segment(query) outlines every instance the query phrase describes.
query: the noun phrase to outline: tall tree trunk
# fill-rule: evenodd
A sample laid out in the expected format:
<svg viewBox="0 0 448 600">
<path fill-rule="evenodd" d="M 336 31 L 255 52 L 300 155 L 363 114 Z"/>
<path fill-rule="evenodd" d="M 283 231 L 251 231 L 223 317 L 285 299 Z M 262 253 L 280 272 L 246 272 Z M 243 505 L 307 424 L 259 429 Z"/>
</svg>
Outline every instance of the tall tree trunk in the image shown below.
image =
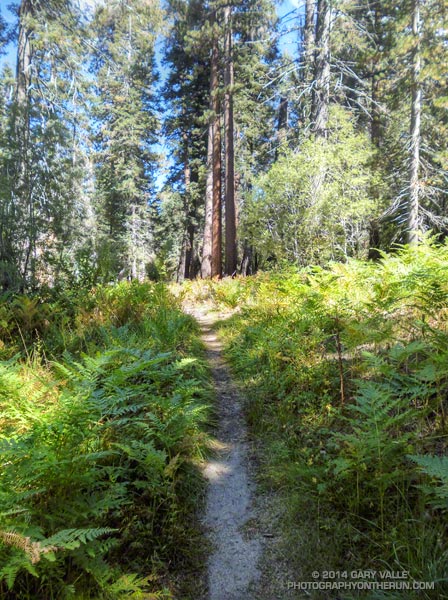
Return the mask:
<svg viewBox="0 0 448 600">
<path fill-rule="evenodd" d="M 316 40 L 313 90 L 312 97 L 312 108 L 311 112 L 312 122 L 312 128 L 317 137 L 325 137 L 327 129 L 329 105 L 330 79 L 330 44 L 331 10 L 329 0 L 318 0 L 317 13 Z"/>
<path fill-rule="evenodd" d="M 308 86 L 312 79 L 314 46 L 315 42 L 315 25 L 314 21 L 315 11 L 315 0 L 306 0 L 305 5 L 305 22 L 303 38 L 303 79 Z"/>
<path fill-rule="evenodd" d="M 373 72 L 371 82 L 371 132 L 371 140 L 373 144 L 377 147 L 379 147 L 381 142 L 381 126 L 380 111 L 378 103 L 379 101 L 379 78 L 377 74 Z M 375 70 L 375 65 L 372 65 L 372 69 Z"/>
<path fill-rule="evenodd" d="M 380 82 L 379 73 L 376 72 L 379 59 L 378 53 L 372 60 L 371 65 L 371 111 L 370 132 L 371 142 L 376 148 L 380 147 L 382 138 L 380 109 L 379 105 L 380 95 Z M 378 249 L 380 245 L 381 238 L 380 225 L 378 219 L 372 219 L 369 224 L 369 241 L 368 260 L 379 260 L 381 255 Z M 376 46 L 380 47 L 382 43 L 382 38 L 380 30 L 381 24 L 380 0 L 376 0 L 374 4 L 374 33 Z M 372 192 L 374 198 L 378 201 L 378 188 L 375 186 Z"/>
<path fill-rule="evenodd" d="M 138 267 L 137 250 L 138 252 L 138 220 L 136 206 L 137 200 L 135 198 L 131 201 L 130 224 L 130 244 L 129 265 L 129 269 L 131 280 L 138 280 L 139 276 Z"/>
<path fill-rule="evenodd" d="M 29 20 L 33 13 L 32 0 L 22 0 L 19 12 L 19 31 L 17 51 L 16 84 L 16 103 L 15 132 L 18 152 L 17 167 L 17 178 L 15 189 L 16 214 L 22 222 L 21 226 L 25 231 L 26 237 L 20 259 L 21 276 L 22 280 L 21 287 L 25 286 L 32 256 L 35 250 L 35 221 L 34 209 L 31 194 L 29 161 L 30 121 L 30 101 L 32 50 L 30 37 Z"/>
<path fill-rule="evenodd" d="M 191 279 L 195 277 L 194 260 L 194 249 L 195 234 L 196 230 L 195 225 L 196 211 L 195 200 L 192 195 L 191 186 L 192 182 L 197 183 L 197 172 L 195 169 L 191 170 L 190 162 L 186 163 L 185 178 L 185 182 L 187 193 L 187 214 L 186 237 L 185 235 L 186 243 L 184 279 Z"/>
<path fill-rule="evenodd" d="M 182 243 L 176 274 L 176 283 L 180 283 L 184 281 L 184 276 L 186 260 L 186 247 L 187 241 L 185 232 L 182 239 Z"/>
<path fill-rule="evenodd" d="M 374 72 L 375 66 L 373 63 L 372 68 L 371 93 L 371 143 L 377 148 L 379 148 L 381 140 L 381 135 L 380 114 L 378 105 L 379 95 L 379 81 L 378 77 Z M 381 241 L 380 232 L 380 225 L 378 219 L 372 219 L 369 224 L 369 241 L 368 260 L 378 260 L 382 256 L 378 250 Z M 376 185 L 372 191 L 374 199 L 378 200 L 378 191 Z"/>
<path fill-rule="evenodd" d="M 207 278 L 211 277 L 212 239 L 213 198 L 213 118 L 210 118 L 208 126 L 207 160 L 206 167 L 205 211 L 205 217 L 203 241 L 201 268 L 201 278 Z"/>
<path fill-rule="evenodd" d="M 234 275 L 237 269 L 236 213 L 235 200 L 235 168 L 234 145 L 234 111 L 233 102 L 234 70 L 232 41 L 231 6 L 226 6 L 224 10 L 225 32 L 225 44 L 224 48 L 225 68 L 224 82 L 225 86 L 224 106 L 225 124 L 225 236 L 226 243 L 225 246 L 225 273 L 228 275 Z"/>
<path fill-rule="evenodd" d="M 16 126 L 20 126 L 24 121 L 24 127 L 20 129 L 21 139 L 18 141 L 28 144 L 29 138 L 29 95 L 31 84 L 31 75 L 32 53 L 29 24 L 29 20 L 33 13 L 32 4 L 31 0 L 22 0 L 19 12 L 19 30 L 17 52 L 16 81 L 16 101 L 19 114 L 16 120 Z"/>
<path fill-rule="evenodd" d="M 381 116 L 379 103 L 380 99 L 380 75 L 378 67 L 381 60 L 381 52 L 380 50 L 372 57 L 371 64 L 371 112 L 370 131 L 372 144 L 379 149 L 381 142 Z M 373 9 L 374 11 L 374 43 L 377 48 L 381 48 L 384 44 L 381 28 L 381 13 L 380 0 L 375 0 Z"/>
<path fill-rule="evenodd" d="M 195 229 L 194 225 L 192 221 L 192 216 L 190 212 L 188 223 L 187 225 L 186 238 L 186 247 L 185 264 L 184 279 L 190 279 L 194 278 L 194 239 Z"/>
<path fill-rule="evenodd" d="M 222 258 L 221 254 L 222 242 L 222 211 L 221 188 L 221 126 L 219 94 L 218 96 L 219 78 L 218 72 L 219 64 L 219 56 L 218 41 L 215 34 L 213 41 L 211 61 L 211 82 L 210 84 L 213 115 L 213 126 L 212 130 L 213 136 L 213 189 L 212 212 L 212 241 L 211 264 L 211 277 L 222 277 Z"/>
<path fill-rule="evenodd" d="M 420 151 L 420 127 L 422 104 L 422 93 L 420 79 L 421 64 L 420 47 L 420 0 L 413 0 L 412 31 L 414 42 L 413 54 L 412 87 L 411 117 L 410 130 L 411 143 L 410 148 L 409 191 L 407 221 L 407 240 L 409 245 L 416 245 L 418 241 L 419 215 L 419 173 Z"/>
<path fill-rule="evenodd" d="M 222 229 L 221 218 L 222 209 L 221 202 L 221 144 L 218 89 L 219 85 L 219 52 L 217 34 L 213 30 L 211 43 L 210 78 L 209 95 L 210 117 L 208 127 L 207 161 L 206 168 L 205 217 L 201 266 L 201 278 L 207 278 L 222 275 L 221 259 Z M 211 26 L 215 28 L 216 14 L 212 13 Z"/>
<path fill-rule="evenodd" d="M 178 267 L 177 278 L 177 282 L 181 282 L 186 278 L 188 278 L 188 250 L 189 242 L 188 229 L 190 217 L 190 204 L 189 199 L 191 176 L 191 171 L 189 157 L 189 143 L 187 134 L 183 133 L 183 142 L 184 148 L 183 152 L 184 172 L 184 185 L 183 206 L 185 222 L 181 251 Z"/>
<path fill-rule="evenodd" d="M 213 215 L 213 162 L 214 122 L 216 118 L 214 114 L 209 117 L 208 128 L 207 152 L 206 173 L 205 206 L 205 216 L 201 265 L 201 278 L 210 278 L 212 274 L 212 247 Z M 210 97 L 209 104 L 211 112 L 214 104 L 213 96 L 215 92 L 214 87 L 215 83 L 213 75 L 213 62 L 212 60 L 210 83 Z"/>
</svg>

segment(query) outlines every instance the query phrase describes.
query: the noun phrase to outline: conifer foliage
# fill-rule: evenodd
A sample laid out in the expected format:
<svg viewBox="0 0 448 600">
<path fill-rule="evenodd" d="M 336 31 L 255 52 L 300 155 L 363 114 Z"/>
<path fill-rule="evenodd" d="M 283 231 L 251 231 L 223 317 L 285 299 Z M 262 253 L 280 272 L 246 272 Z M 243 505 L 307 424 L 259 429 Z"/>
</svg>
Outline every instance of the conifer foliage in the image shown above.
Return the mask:
<svg viewBox="0 0 448 600">
<path fill-rule="evenodd" d="M 273 1 L 169 0 L 123 0 L 82 2 L 23 0 L 16 5 L 16 24 L 0 23 L 1 44 L 16 53 L 15 74 L 5 65 L 2 76 L 1 199 L 0 266 L 3 289 L 22 290 L 88 279 L 92 282 L 167 276 L 178 280 L 252 272 L 264 265 L 281 263 L 291 245 L 298 245 L 293 260 L 303 255 L 301 240 L 278 236 L 284 214 L 295 214 L 298 199 L 285 192 L 280 201 L 269 193 L 278 180 L 277 161 L 286 166 L 283 190 L 297 177 L 296 163 L 285 157 L 305 155 L 314 143 L 317 155 L 333 154 L 334 124 L 343 112 L 361 138 L 369 137 L 369 163 L 352 145 L 350 162 L 362 164 L 369 186 L 369 210 L 345 219 L 343 226 L 351 240 L 329 256 L 378 256 L 377 248 L 387 250 L 395 241 L 415 243 L 427 228 L 444 235 L 446 227 L 446 105 L 444 93 L 446 54 L 446 13 L 438 1 L 406 2 L 397 8 L 388 2 L 305 2 L 301 8 L 277 9 Z M 337 201 L 315 221 L 321 229 L 307 255 L 321 255 L 318 240 L 340 239 Z M 332 178 L 325 163 L 316 167 L 311 204 L 319 211 Z M 340 182 L 344 190 L 352 186 L 351 170 L 342 166 Z M 260 239 L 269 235 L 276 241 L 260 251 Z M 261 215 L 262 232 L 254 223 L 254 213 Z M 311 206 L 301 195 L 299 206 Z M 163 150 L 168 149 L 168 163 L 163 161 Z"/>
</svg>

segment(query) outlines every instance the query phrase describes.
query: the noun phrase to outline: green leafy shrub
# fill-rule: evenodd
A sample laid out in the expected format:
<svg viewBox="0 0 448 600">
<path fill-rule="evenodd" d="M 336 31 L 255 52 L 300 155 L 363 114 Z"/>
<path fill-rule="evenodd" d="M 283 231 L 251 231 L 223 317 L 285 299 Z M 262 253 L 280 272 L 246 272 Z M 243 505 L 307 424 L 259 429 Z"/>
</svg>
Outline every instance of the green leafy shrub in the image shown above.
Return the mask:
<svg viewBox="0 0 448 600">
<path fill-rule="evenodd" d="M 327 138 L 320 140 L 308 138 L 300 146 L 300 152 L 285 151 L 273 164 L 268 172 L 261 175 L 256 179 L 246 200 L 241 225 L 242 235 L 251 240 L 261 263 L 267 265 L 269 260 L 279 264 L 290 262 L 302 265 L 313 263 L 325 264 L 332 260 L 345 259 L 349 256 L 362 257 L 368 253 L 368 222 L 380 215 L 382 203 L 370 193 L 373 187 L 380 196 L 382 185 L 378 175 L 372 177 L 371 165 L 375 152 L 368 138 L 357 130 L 355 124 L 346 111 L 333 107 L 330 116 Z"/>
</svg>

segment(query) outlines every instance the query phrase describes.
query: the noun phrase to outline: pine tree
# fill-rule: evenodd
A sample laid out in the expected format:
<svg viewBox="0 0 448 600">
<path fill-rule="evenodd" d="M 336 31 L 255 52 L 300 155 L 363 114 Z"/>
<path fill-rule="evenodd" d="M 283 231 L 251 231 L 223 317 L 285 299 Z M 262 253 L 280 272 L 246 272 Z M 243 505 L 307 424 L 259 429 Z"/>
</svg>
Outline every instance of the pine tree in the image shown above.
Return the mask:
<svg viewBox="0 0 448 600">
<path fill-rule="evenodd" d="M 4 186 L 1 199 L 4 218 L 1 242 L 2 284 L 4 288 L 31 288 L 44 283 L 55 284 L 61 266 L 70 254 L 71 245 L 80 230 L 73 231 L 76 191 L 81 184 L 82 172 L 80 161 L 75 160 L 77 110 L 75 106 L 79 96 L 79 81 L 82 77 L 78 70 L 81 53 L 80 43 L 81 15 L 72 9 L 71 3 L 61 0 L 46 2 L 23 0 L 18 11 L 17 70 L 13 96 L 6 103 L 5 127 L 8 131 L 3 160 Z"/>
<path fill-rule="evenodd" d="M 167 8 L 171 26 L 166 40 L 164 61 L 170 70 L 164 88 L 164 96 L 167 106 L 164 124 L 164 129 L 171 151 L 171 160 L 174 162 L 165 188 L 172 190 L 170 201 L 165 190 L 164 195 L 168 202 L 174 201 L 177 196 L 179 203 L 176 212 L 179 220 L 170 219 L 163 231 L 163 237 L 171 252 L 177 253 L 176 277 L 178 281 L 197 276 L 200 266 L 200 254 L 201 234 L 203 226 L 203 207 L 205 192 L 205 166 L 207 158 L 207 141 L 206 136 L 209 89 L 209 58 L 206 44 L 202 44 L 200 31 L 205 22 L 205 9 L 202 0 L 191 0 L 187 2 L 171 0 Z"/>
<path fill-rule="evenodd" d="M 115 1 L 98 8 L 92 25 L 95 35 L 94 71 L 97 78 L 95 117 L 98 121 L 96 167 L 97 191 L 102 229 L 103 277 L 143 278 L 145 274 L 145 266 L 151 256 L 150 203 L 154 196 L 154 172 L 158 155 L 151 149 L 157 140 L 158 124 L 157 120 L 154 84 L 156 80 L 154 61 L 154 45 L 161 18 L 160 12 L 156 6 L 143 0 Z"/>
</svg>

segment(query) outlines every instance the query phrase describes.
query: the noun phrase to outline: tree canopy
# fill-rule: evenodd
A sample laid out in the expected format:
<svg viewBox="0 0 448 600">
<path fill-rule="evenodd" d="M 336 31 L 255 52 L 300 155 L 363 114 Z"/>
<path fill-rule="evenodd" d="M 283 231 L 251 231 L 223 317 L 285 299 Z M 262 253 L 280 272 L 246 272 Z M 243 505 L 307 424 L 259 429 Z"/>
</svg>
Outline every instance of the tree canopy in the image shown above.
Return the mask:
<svg viewBox="0 0 448 600">
<path fill-rule="evenodd" d="M 410 0 L 398 6 L 391 2 L 338 0 L 275 5 L 271 0 L 188 1 L 125 0 L 83 2 L 22 0 L 13 13 L 5 9 L 0 22 L 0 41 L 4 53 L 15 54 L 15 76 L 3 56 L 0 149 L 2 229 L 0 233 L 0 260 L 4 289 L 29 289 L 71 281 L 111 281 L 122 278 L 167 277 L 177 279 L 243 274 L 287 260 L 300 264 L 373 256 L 399 242 L 418 243 L 420 232 L 430 230 L 444 238 L 446 229 L 446 101 L 447 17 L 443 5 L 431 0 Z"/>
</svg>

